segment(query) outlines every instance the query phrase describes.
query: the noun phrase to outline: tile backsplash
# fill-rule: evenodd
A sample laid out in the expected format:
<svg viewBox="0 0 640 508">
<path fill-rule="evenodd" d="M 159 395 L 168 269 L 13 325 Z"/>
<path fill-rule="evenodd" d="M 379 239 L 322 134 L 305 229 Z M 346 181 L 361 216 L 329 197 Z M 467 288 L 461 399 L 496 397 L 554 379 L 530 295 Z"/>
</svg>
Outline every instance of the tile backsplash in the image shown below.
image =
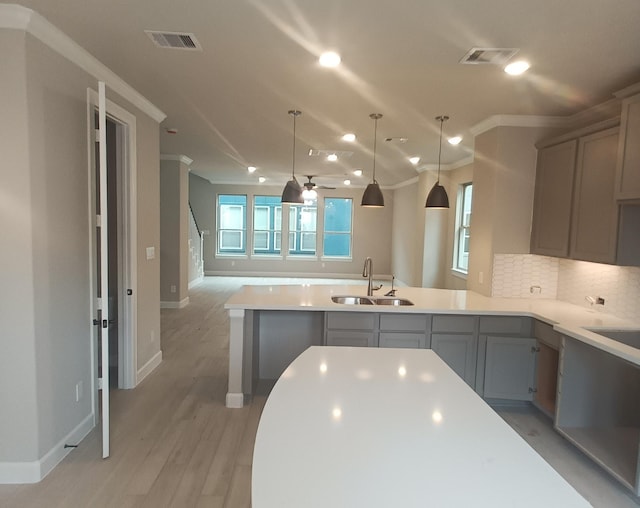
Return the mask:
<svg viewBox="0 0 640 508">
<path fill-rule="evenodd" d="M 565 259 L 527 254 L 495 254 L 494 259 L 492 285 L 492 295 L 498 297 L 541 298 L 553 298 L 582 306 L 591 305 L 585 300 L 585 296 L 600 297 L 606 299 L 602 311 L 627 319 L 640 320 L 640 267 L 623 267 Z"/>
</svg>

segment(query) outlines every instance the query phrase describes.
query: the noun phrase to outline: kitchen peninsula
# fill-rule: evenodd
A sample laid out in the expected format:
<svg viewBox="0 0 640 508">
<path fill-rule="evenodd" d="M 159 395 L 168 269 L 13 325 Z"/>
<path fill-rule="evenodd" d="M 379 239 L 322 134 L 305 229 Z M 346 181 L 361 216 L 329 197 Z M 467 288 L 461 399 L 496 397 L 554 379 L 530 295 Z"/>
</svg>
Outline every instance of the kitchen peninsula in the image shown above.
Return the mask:
<svg viewBox="0 0 640 508">
<path fill-rule="evenodd" d="M 366 295 L 366 286 L 328 285 L 273 285 L 269 286 L 244 286 L 226 301 L 225 308 L 229 311 L 230 327 L 229 385 L 226 401 L 227 407 L 242 407 L 246 396 L 252 394 L 252 383 L 259 375 L 258 363 L 260 355 L 267 356 L 270 337 L 281 335 L 294 336 L 302 348 L 285 345 L 284 349 L 294 356 L 282 360 L 273 375 L 267 377 L 277 379 L 286 366 L 309 345 L 326 345 L 326 317 L 342 313 L 346 316 L 385 315 L 408 321 L 417 316 L 440 316 L 448 318 L 445 333 L 466 331 L 464 322 L 473 317 L 529 317 L 560 331 L 564 334 L 621 358 L 636 365 L 640 365 L 640 350 L 604 337 L 586 329 L 610 328 L 631 329 L 640 327 L 640 323 L 622 319 L 602 312 L 551 299 L 491 298 L 471 291 L 405 287 L 398 289 L 397 296 L 412 301 L 411 306 L 349 305 L 334 303 L 330 297 L 344 295 Z M 490 329 L 491 333 L 503 332 L 501 324 L 497 329 Z M 428 347 L 424 342 L 415 347 Z M 368 345 L 380 345 L 377 341 Z"/>
</svg>

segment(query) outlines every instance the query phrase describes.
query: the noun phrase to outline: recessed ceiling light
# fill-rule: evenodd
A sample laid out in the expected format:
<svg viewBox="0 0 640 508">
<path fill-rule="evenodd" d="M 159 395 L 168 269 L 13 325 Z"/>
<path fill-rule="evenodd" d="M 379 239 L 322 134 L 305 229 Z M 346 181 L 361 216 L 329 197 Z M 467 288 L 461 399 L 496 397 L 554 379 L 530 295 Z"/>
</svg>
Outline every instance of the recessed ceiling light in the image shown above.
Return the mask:
<svg viewBox="0 0 640 508">
<path fill-rule="evenodd" d="M 462 141 L 462 137 L 460 136 L 453 136 L 455 137 L 448 138 L 448 142 L 452 145 L 457 145 Z"/>
<path fill-rule="evenodd" d="M 255 172 L 257 168 L 253 166 L 248 166 L 247 169 L 249 173 L 251 173 Z"/>
<path fill-rule="evenodd" d="M 334 153 L 327 155 L 327 160 L 331 162 L 333 162 L 337 161 L 338 157 L 335 153 Z"/>
<path fill-rule="evenodd" d="M 266 180 L 266 178 L 262 176 L 261 175 L 258 179 L 260 183 L 264 183 Z"/>
<path fill-rule="evenodd" d="M 347 133 L 342 136 L 342 140 L 346 141 L 347 142 L 354 142 L 356 139 L 356 135 L 352 133 Z"/>
<path fill-rule="evenodd" d="M 417 165 L 419 163 L 420 159 L 420 157 L 414 156 L 415 157 L 410 157 L 409 160 L 412 163 L 410 164 Z"/>
<path fill-rule="evenodd" d="M 341 62 L 341 58 L 339 54 L 333 51 L 328 51 L 321 54 L 319 58 L 319 62 L 321 66 L 326 67 L 337 67 Z"/>
<path fill-rule="evenodd" d="M 520 75 L 527 71 L 530 66 L 528 62 L 522 60 L 516 61 L 507 65 L 504 70 L 507 74 L 514 75 Z"/>
<path fill-rule="evenodd" d="M 347 186 L 351 184 L 351 180 L 349 179 L 345 179 L 344 181 L 344 185 L 348 185 Z"/>
<path fill-rule="evenodd" d="M 353 173 L 354 175 L 359 177 L 362 176 L 362 170 L 360 169 L 356 169 L 358 170 L 354 170 Z"/>
</svg>

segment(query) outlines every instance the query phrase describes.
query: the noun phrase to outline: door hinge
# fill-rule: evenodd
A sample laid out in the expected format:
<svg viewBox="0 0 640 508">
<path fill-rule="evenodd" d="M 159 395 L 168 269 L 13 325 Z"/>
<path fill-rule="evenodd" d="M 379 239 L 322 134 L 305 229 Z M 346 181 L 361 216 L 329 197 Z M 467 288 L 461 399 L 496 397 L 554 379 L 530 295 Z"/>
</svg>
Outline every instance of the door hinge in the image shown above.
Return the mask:
<svg viewBox="0 0 640 508">
<path fill-rule="evenodd" d="M 127 289 L 126 294 L 130 296 L 133 294 L 133 290 L 131 289 Z"/>
<path fill-rule="evenodd" d="M 102 299 L 101 297 L 97 297 L 96 300 L 96 306 L 97 310 L 102 310 Z"/>
<path fill-rule="evenodd" d="M 533 394 L 538 392 L 537 388 L 535 388 L 529 387 L 528 389 L 528 393 Z"/>
<path fill-rule="evenodd" d="M 93 325 L 95 326 L 100 325 L 100 320 L 94 318 L 93 321 Z"/>
<path fill-rule="evenodd" d="M 99 143 L 100 139 L 100 130 L 96 128 L 95 130 L 94 128 L 94 134 L 95 136 L 94 141 L 97 143 Z"/>
<path fill-rule="evenodd" d="M 96 217 L 96 227 L 102 227 L 102 219 L 100 214 L 97 214 Z"/>
<path fill-rule="evenodd" d="M 103 387 L 103 378 L 101 377 L 99 378 L 98 379 L 98 390 L 101 390 Z"/>
<path fill-rule="evenodd" d="M 535 346 L 532 346 L 530 352 L 534 354 L 540 352 L 540 348 Z"/>
</svg>

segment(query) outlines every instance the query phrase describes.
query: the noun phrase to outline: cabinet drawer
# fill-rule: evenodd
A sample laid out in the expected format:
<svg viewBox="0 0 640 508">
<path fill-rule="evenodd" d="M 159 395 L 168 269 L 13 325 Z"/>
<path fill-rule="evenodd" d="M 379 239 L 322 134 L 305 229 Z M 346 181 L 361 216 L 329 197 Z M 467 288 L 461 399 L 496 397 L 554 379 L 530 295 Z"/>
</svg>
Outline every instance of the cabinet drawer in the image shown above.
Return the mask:
<svg viewBox="0 0 640 508">
<path fill-rule="evenodd" d="M 426 332 L 428 316 L 424 315 L 396 314 L 380 314 L 380 330 L 397 331 L 407 331 Z"/>
<path fill-rule="evenodd" d="M 378 317 L 378 313 L 360 312 L 329 312 L 327 315 L 327 319 L 326 323 L 328 329 L 366 330 L 373 330 L 376 326 L 376 322 Z"/>
<path fill-rule="evenodd" d="M 432 321 L 432 332 L 456 333 L 465 332 L 471 333 L 474 331 L 476 318 L 475 316 L 457 315 L 434 315 Z"/>
<path fill-rule="evenodd" d="M 552 326 L 546 323 L 536 320 L 534 322 L 534 331 L 533 335 L 540 341 L 546 344 L 556 350 L 560 349 L 561 338 L 561 334 L 555 331 Z"/>
<path fill-rule="evenodd" d="M 480 318 L 479 329 L 481 334 L 509 334 L 529 336 L 531 332 L 531 318 L 512 316 L 484 316 Z"/>
<path fill-rule="evenodd" d="M 375 338 L 375 334 L 371 332 L 343 331 L 326 331 L 326 346 L 344 346 L 367 347 L 376 347 L 377 345 Z"/>
<path fill-rule="evenodd" d="M 427 347 L 427 339 L 425 334 L 415 333 L 391 332 L 381 332 L 379 335 L 379 347 L 398 348 L 412 348 L 419 349 Z"/>
</svg>

